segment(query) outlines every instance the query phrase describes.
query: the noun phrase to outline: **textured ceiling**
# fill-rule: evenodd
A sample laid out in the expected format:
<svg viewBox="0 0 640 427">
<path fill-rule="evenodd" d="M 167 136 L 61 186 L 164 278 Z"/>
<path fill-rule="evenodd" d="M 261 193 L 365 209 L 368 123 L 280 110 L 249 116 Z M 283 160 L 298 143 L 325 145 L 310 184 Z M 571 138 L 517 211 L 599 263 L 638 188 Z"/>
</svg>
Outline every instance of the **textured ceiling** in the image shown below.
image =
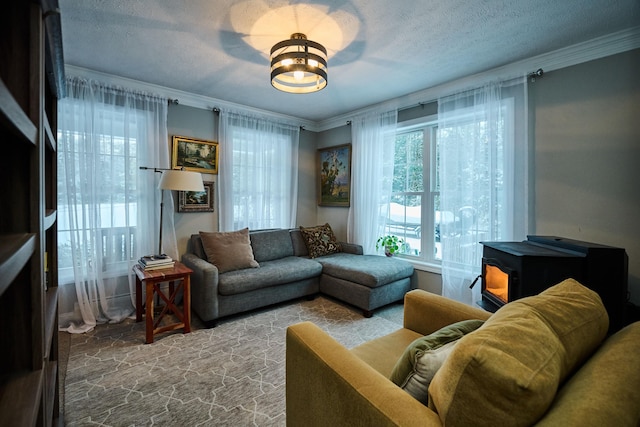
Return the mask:
<svg viewBox="0 0 640 427">
<path fill-rule="evenodd" d="M 280 0 L 60 0 L 65 63 L 88 69 L 313 121 L 321 121 L 374 104 L 507 64 L 636 26 L 640 21 L 640 1 L 636 0 L 415 0 L 312 0 L 304 2 Z M 323 91 L 311 94 L 290 94 L 279 92 L 270 85 L 268 56 L 271 45 L 289 37 L 292 32 L 306 33 L 309 39 L 322 43 L 329 49 L 329 84 Z"/>
</svg>

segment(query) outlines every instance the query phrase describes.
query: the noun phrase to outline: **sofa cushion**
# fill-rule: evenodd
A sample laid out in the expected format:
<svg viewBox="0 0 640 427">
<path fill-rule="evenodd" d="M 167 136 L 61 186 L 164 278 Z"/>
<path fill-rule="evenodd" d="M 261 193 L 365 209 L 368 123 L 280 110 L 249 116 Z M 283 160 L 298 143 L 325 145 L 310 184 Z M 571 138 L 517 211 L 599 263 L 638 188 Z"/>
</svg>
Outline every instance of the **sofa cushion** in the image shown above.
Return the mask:
<svg viewBox="0 0 640 427">
<path fill-rule="evenodd" d="M 395 258 L 384 257 L 375 255 L 355 255 L 342 252 L 323 256 L 316 259 L 323 265 L 323 274 L 363 285 L 372 288 L 380 287 L 404 278 L 411 277 L 414 270 L 412 264 L 406 261 Z"/>
<path fill-rule="evenodd" d="M 350 351 L 355 355 L 384 376 L 386 378 L 390 378 L 393 369 L 395 365 L 408 345 L 415 340 L 423 335 L 406 328 L 400 328 L 395 331 L 377 338 L 365 342 L 354 347 Z"/>
<path fill-rule="evenodd" d="M 328 223 L 312 227 L 300 227 L 300 231 L 304 240 L 310 257 L 314 258 L 329 254 L 336 253 L 341 251 L 341 247 Z"/>
<path fill-rule="evenodd" d="M 304 238 L 301 233 L 300 229 L 291 229 L 290 234 L 294 251 L 294 256 L 303 257 L 308 257 L 309 255 Z"/>
<path fill-rule="evenodd" d="M 191 252 L 203 260 L 208 260 L 206 255 L 202 244 L 202 240 L 199 234 L 192 234 L 187 248 L 187 252 Z"/>
<path fill-rule="evenodd" d="M 434 377 L 429 388 L 429 407 L 437 412 L 443 424 L 454 426 L 461 425 L 495 425 L 498 420 L 501 424 L 516 426 L 532 425 L 542 417 L 552 402 L 559 386 L 573 370 L 589 356 L 605 337 L 608 329 L 608 316 L 598 294 L 570 278 L 538 295 L 517 300 L 505 305 L 489 318 L 482 327 L 460 339 L 451 354 Z"/>
<path fill-rule="evenodd" d="M 640 322 L 635 322 L 625 327 L 605 340 L 597 350 L 564 384 L 555 397 L 551 406 L 543 418 L 537 425 L 550 427 L 559 426 L 640 426 L 640 377 L 638 368 L 640 368 Z"/>
<path fill-rule="evenodd" d="M 313 260 L 291 256 L 275 260 L 262 262 L 259 269 L 246 269 L 231 271 L 225 274 L 219 276 L 218 291 L 222 296 L 234 295 L 263 288 L 285 284 L 320 276 L 322 270 L 322 266 Z"/>
<path fill-rule="evenodd" d="M 459 339 L 480 327 L 485 321 L 472 319 L 458 322 L 447 326 L 429 335 L 421 337 L 412 342 L 405 350 L 403 354 L 398 360 L 391 374 L 390 378 L 394 383 L 402 388 L 412 396 L 426 405 L 428 401 L 428 387 L 434 375 L 444 362 L 446 358 L 452 351 Z"/>
<path fill-rule="evenodd" d="M 249 235 L 255 260 L 259 263 L 263 262 L 295 255 L 294 254 L 293 247 L 289 231 L 288 229 L 277 229 L 279 230 L 257 231 L 252 231 Z"/>
<path fill-rule="evenodd" d="M 255 261 L 249 238 L 249 231 L 247 227 L 243 229 L 231 232 L 200 232 L 203 247 L 208 261 L 216 266 L 220 273 L 241 269 L 250 268 L 256 268 L 260 265 Z"/>
</svg>

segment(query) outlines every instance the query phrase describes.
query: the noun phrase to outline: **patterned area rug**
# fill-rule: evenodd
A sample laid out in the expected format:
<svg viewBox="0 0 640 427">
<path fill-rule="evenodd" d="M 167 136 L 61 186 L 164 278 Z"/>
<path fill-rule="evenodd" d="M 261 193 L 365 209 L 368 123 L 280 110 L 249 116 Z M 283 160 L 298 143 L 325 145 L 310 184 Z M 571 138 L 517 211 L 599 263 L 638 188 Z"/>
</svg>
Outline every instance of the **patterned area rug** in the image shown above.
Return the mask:
<svg viewBox="0 0 640 427">
<path fill-rule="evenodd" d="M 215 328 L 205 330 L 194 314 L 192 332 L 184 335 L 181 330 L 156 336 L 153 344 L 144 344 L 144 323 L 131 320 L 118 324 L 99 325 L 90 333 L 76 335 L 60 332 L 61 399 L 66 426 L 285 426 L 285 330 L 289 325 L 303 321 L 312 321 L 348 348 L 394 331 L 402 326 L 402 304 L 394 304 L 376 311 L 372 318 L 364 318 L 359 310 L 321 296 L 312 301 L 300 300 L 224 320 Z"/>
</svg>

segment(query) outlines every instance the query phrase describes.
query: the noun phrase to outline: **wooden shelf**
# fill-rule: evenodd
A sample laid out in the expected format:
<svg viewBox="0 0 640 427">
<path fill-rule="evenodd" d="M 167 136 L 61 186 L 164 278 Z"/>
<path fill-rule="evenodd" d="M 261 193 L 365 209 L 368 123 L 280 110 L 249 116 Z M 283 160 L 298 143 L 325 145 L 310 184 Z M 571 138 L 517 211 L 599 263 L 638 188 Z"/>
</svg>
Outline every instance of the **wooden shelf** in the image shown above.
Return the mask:
<svg viewBox="0 0 640 427">
<path fill-rule="evenodd" d="M 49 230 L 55 223 L 57 218 L 57 211 L 52 209 L 48 209 L 45 213 L 44 222 L 44 228 L 45 230 Z"/>
<path fill-rule="evenodd" d="M 43 389 L 43 369 L 38 370 L 21 372 L 4 379 L 0 385 L 0 425 L 5 426 L 31 426 L 36 425 Z"/>
<path fill-rule="evenodd" d="M 0 235 L 0 295 L 2 295 L 7 288 L 13 281 L 18 274 L 26 265 L 30 261 L 31 257 L 34 252 L 36 239 L 34 234 L 27 233 L 21 234 Z"/>
<path fill-rule="evenodd" d="M 7 125 L 13 132 L 32 144 L 36 145 L 37 142 L 38 132 L 37 128 L 22 109 L 3 82 L 0 79 L 0 116 Z"/>
<path fill-rule="evenodd" d="M 46 387 L 44 391 L 45 392 L 46 402 L 48 402 L 48 406 L 46 408 L 47 413 L 46 416 L 46 420 L 52 420 L 54 417 L 55 402 L 57 401 L 57 391 L 58 383 L 57 379 L 58 367 L 56 360 L 52 362 L 46 362 L 46 369 L 45 374 L 46 376 L 45 380 Z"/>
<path fill-rule="evenodd" d="M 45 113 L 44 128 L 45 126 L 45 138 L 46 144 L 48 149 L 54 152 L 57 150 L 57 143 L 52 131 L 51 128 L 48 118 Z"/>
<path fill-rule="evenodd" d="M 45 306 L 45 359 L 48 359 L 50 355 L 49 353 L 53 343 L 54 334 L 57 334 L 57 318 L 58 298 L 57 296 L 58 290 L 57 286 L 49 289 L 46 291 Z"/>
</svg>

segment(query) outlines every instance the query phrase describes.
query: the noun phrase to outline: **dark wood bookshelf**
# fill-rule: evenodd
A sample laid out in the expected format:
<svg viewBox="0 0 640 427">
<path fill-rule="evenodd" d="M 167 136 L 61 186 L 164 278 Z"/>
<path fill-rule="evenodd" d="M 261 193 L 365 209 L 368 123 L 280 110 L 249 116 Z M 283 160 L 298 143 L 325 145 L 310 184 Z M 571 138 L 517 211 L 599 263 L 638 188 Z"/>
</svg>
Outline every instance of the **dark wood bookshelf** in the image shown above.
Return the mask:
<svg viewBox="0 0 640 427">
<path fill-rule="evenodd" d="M 7 350 L 0 353 L 0 426 L 48 426 L 60 424 L 58 356 L 57 209 L 57 140 L 57 100 L 65 95 L 61 28 L 58 0 L 17 0 L 4 5 L 0 20 L 4 34 L 0 42 L 0 107 L 0 138 L 4 151 L 0 159 L 0 191 L 5 201 L 0 212 L 0 325 L 0 347 Z"/>
<path fill-rule="evenodd" d="M 35 234 L 23 233 L 25 234 L 10 234 L 0 235 L 0 296 L 11 285 L 16 277 L 25 267 L 31 259 L 34 253 L 35 247 Z"/>
<path fill-rule="evenodd" d="M 25 140 L 30 142 L 35 145 L 38 133 L 38 129 L 29 118 L 12 96 L 10 92 L 4 84 L 4 82 L 0 81 L 0 113 L 3 123 L 10 130 L 16 134 L 22 136 Z"/>
</svg>

